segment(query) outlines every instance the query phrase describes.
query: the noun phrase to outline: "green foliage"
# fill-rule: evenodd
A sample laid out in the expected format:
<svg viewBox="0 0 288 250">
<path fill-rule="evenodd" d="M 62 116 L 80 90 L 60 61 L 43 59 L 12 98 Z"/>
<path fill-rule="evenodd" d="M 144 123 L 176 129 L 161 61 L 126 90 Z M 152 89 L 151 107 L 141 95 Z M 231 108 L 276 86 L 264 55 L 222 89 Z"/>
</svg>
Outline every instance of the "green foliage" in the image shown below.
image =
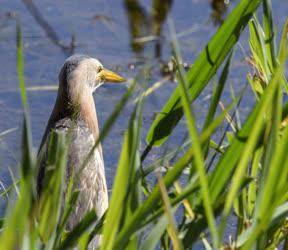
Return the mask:
<svg viewBox="0 0 288 250">
<path fill-rule="evenodd" d="M 19 83 L 24 112 L 21 171 L 19 186 L 19 196 L 14 203 L 9 202 L 5 218 L 0 224 L 0 249 L 66 249 L 77 247 L 85 250 L 96 234 L 102 234 L 101 249 L 153 249 L 161 246 L 162 249 L 191 249 L 201 240 L 205 249 L 269 249 L 277 247 L 281 243 L 288 247 L 287 217 L 288 213 L 288 125 L 288 106 L 283 97 L 287 92 L 287 83 L 285 77 L 285 65 L 287 58 L 288 19 L 284 25 L 279 46 L 276 45 L 270 0 L 265 0 L 263 4 L 263 28 L 256 17 L 255 11 L 260 1 L 252 0 L 242 0 L 208 44 L 187 74 L 182 69 L 180 52 L 172 22 L 169 23 L 172 40 L 172 47 L 177 67 L 177 77 L 179 85 L 150 128 L 147 138 L 150 147 L 141 161 L 140 154 L 142 131 L 143 94 L 138 100 L 124 135 L 123 144 L 111 195 L 109 209 L 102 218 L 96 218 L 95 210 L 89 211 L 70 233 L 65 230 L 65 226 L 77 199 L 79 193 L 72 189 L 73 178 L 69 181 L 66 193 L 66 201 L 62 200 L 63 186 L 62 181 L 66 164 L 67 140 L 61 134 L 53 133 L 48 144 L 48 173 L 45 178 L 45 190 L 38 201 L 35 189 L 36 167 L 29 122 L 29 114 L 24 79 L 24 67 L 20 24 L 17 25 L 18 67 Z M 249 27 L 249 41 L 251 52 L 250 62 L 254 75 L 250 74 L 247 78 L 255 95 L 255 104 L 241 126 L 234 126 L 234 131 L 218 129 L 227 125 L 233 125 L 235 112 L 245 92 L 241 91 L 223 111 L 219 110 L 218 103 L 223 102 L 222 93 L 226 85 L 233 59 L 233 48 L 247 23 Z M 184 113 L 189 139 L 177 148 L 167 152 L 161 157 L 146 165 L 145 158 L 152 146 L 161 145 L 171 133 Z M 202 129 L 197 129 L 193 108 L 193 103 L 213 76 L 217 78 L 216 72 L 222 65 L 222 71 L 212 94 Z M 82 165 L 82 170 L 93 151 L 107 134 L 131 95 L 137 83 L 135 81 L 124 95 L 104 126 L 100 137 Z M 229 243 L 223 240 L 232 218 L 236 227 Z M 213 139 L 216 133 L 223 139 L 218 142 Z M 161 171 L 165 161 L 169 163 L 166 171 Z M 150 178 L 156 178 L 157 182 L 152 185 Z M 223 143 L 224 137 L 229 139 Z"/>
<path fill-rule="evenodd" d="M 261 0 L 242 0 L 235 8 L 227 18 L 227 19 L 207 44 L 189 71 L 186 77 L 190 95 L 190 101 L 194 101 L 209 82 L 209 81 L 223 62 L 233 46 L 236 44 L 241 33 L 259 4 Z M 167 139 L 181 118 L 183 114 L 182 104 L 180 100 L 180 86 L 173 93 L 161 112 L 157 116 L 151 127 L 147 136 L 147 143 L 151 146 L 159 146 Z"/>
</svg>

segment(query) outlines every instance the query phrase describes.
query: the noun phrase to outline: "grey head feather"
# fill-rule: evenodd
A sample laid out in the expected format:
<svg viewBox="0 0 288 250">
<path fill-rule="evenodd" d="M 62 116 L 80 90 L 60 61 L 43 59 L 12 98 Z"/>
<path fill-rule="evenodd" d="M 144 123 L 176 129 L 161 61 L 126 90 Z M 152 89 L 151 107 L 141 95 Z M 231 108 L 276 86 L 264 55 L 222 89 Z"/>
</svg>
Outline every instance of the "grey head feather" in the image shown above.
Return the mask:
<svg viewBox="0 0 288 250">
<path fill-rule="evenodd" d="M 59 82 L 67 82 L 68 79 L 71 72 L 72 72 L 79 66 L 82 61 L 86 59 L 90 59 L 92 57 L 85 55 L 80 54 L 76 54 L 67 58 L 64 63 L 59 74 Z"/>
</svg>

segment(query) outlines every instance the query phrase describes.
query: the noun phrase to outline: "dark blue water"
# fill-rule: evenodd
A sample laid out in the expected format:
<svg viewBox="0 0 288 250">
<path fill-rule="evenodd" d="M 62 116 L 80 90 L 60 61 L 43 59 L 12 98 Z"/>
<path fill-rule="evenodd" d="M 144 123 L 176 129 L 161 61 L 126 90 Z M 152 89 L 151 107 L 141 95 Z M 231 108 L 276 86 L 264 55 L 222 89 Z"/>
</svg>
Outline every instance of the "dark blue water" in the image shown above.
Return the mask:
<svg viewBox="0 0 288 250">
<path fill-rule="evenodd" d="M 26 87 L 41 86 L 52 86 L 57 85 L 57 75 L 61 65 L 70 52 L 69 46 L 73 43 L 74 52 L 86 54 L 96 57 L 108 68 L 116 70 L 128 79 L 135 77 L 142 69 L 145 63 L 149 63 L 152 67 L 148 84 L 150 86 L 163 77 L 159 66 L 161 62 L 168 62 L 171 56 L 170 38 L 164 15 L 160 33 L 161 38 L 158 44 L 154 41 L 135 45 L 132 38 L 134 34 L 141 36 L 148 36 L 152 34 L 155 21 L 151 15 L 151 1 L 139 1 L 138 19 L 134 12 L 129 11 L 129 7 L 124 1 L 86 0 L 57 1 L 41 0 L 34 1 L 16 0 L 0 0 L 1 5 L 0 14 L 0 150 L 0 179 L 6 186 L 11 182 L 11 172 L 17 176 L 19 164 L 21 145 L 21 130 L 22 112 L 16 70 L 17 57 L 16 52 L 15 16 L 20 16 L 23 34 Z M 212 9 L 209 0 L 182 0 L 172 2 L 169 14 L 174 21 L 183 55 L 184 61 L 191 65 L 209 39 L 217 29 L 211 18 Z M 36 152 L 56 97 L 56 91 L 28 91 L 34 147 Z M 123 133 L 126 127 L 129 115 L 133 107 L 132 99 L 103 143 L 106 172 L 109 188 L 111 188 L 122 142 Z M 126 86 L 112 85 L 107 85 L 98 89 L 95 98 L 99 122 L 101 127 L 119 99 L 126 92 Z M 153 119 L 154 113 L 160 111 L 175 87 L 175 83 L 167 81 L 155 92 L 147 98 L 145 106 L 143 128 L 143 139 Z M 231 68 L 231 74 L 229 81 L 236 91 L 242 89 L 246 81 L 247 66 L 244 61 L 244 55 L 239 48 Z M 288 2 L 283 0 L 273 0 L 273 8 L 276 28 L 281 29 L 288 12 Z M 194 106 L 195 113 L 199 121 L 200 126 L 208 106 L 207 98 L 211 90 L 210 85 Z M 170 139 L 167 147 L 172 147 L 181 141 L 186 134 L 185 122 L 181 121 L 174 134 Z M 249 108 L 253 102 L 252 94 L 248 93 L 240 110 L 245 114 L 249 113 Z M 240 41 L 246 52 L 248 51 L 247 34 L 244 34 Z M 156 150 L 151 153 L 150 158 L 154 158 L 160 153 Z M 228 103 L 230 99 L 229 87 L 225 93 Z M 138 22 L 142 28 L 138 30 L 132 27 Z M 142 90 L 140 85 L 134 96 Z M 233 0 L 232 7 L 239 1 Z M 1 135 L 5 130 L 7 134 Z"/>
</svg>

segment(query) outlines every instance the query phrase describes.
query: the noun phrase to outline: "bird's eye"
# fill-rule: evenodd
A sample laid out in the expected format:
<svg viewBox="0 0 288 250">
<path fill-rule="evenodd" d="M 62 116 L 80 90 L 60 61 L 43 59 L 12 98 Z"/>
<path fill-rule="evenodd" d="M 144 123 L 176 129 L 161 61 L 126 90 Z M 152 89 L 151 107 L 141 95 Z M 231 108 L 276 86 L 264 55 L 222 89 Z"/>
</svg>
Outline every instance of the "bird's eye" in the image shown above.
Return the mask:
<svg viewBox="0 0 288 250">
<path fill-rule="evenodd" d="M 99 66 L 97 73 L 100 73 L 102 70 L 101 66 L 100 68 Z"/>
</svg>

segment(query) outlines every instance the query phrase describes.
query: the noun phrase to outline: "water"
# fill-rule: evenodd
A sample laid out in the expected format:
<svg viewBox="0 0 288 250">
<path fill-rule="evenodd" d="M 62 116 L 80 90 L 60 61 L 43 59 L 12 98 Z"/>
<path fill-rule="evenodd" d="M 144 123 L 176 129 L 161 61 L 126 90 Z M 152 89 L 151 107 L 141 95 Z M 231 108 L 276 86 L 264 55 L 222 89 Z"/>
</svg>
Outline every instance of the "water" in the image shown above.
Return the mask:
<svg viewBox="0 0 288 250">
<path fill-rule="evenodd" d="M 142 68 L 144 64 L 148 62 L 153 66 L 149 82 L 150 86 L 158 80 L 163 78 L 159 65 L 169 61 L 171 54 L 170 40 L 166 20 L 168 13 L 174 21 L 183 55 L 184 61 L 191 64 L 217 28 L 214 23 L 225 17 L 226 13 L 221 16 L 212 6 L 208 0 L 200 0 L 162 1 L 159 9 L 151 15 L 151 1 L 84 0 L 58 1 L 40 0 L 36 1 L 26 0 L 13 1 L 9 0 L 0 0 L 1 4 L 0 17 L 0 76 L 0 133 L 5 131 L 10 133 L 0 136 L 0 179 L 6 185 L 10 183 L 12 173 L 17 176 L 21 145 L 21 130 L 22 112 L 16 70 L 15 14 L 20 17 L 22 25 L 24 44 L 25 75 L 27 87 L 37 86 L 56 85 L 58 72 L 64 60 L 71 52 L 87 54 L 99 58 L 106 67 L 117 71 L 128 79 L 133 79 Z M 28 91 L 34 147 L 36 152 L 45 127 L 56 97 L 56 91 Z M 122 142 L 122 136 L 127 124 L 128 117 L 133 107 L 133 102 L 131 101 L 118 120 L 103 144 L 106 172 L 109 188 L 111 188 Z M 126 87 L 113 84 L 104 86 L 98 89 L 95 98 L 100 126 L 102 126 L 120 97 L 125 93 Z M 144 115 L 143 130 L 143 138 L 152 122 L 154 114 L 160 110 L 177 84 L 168 81 L 164 83 L 160 89 L 147 98 Z M 233 63 L 229 81 L 238 90 L 244 86 L 247 67 L 243 61 L 243 55 L 239 50 Z M 273 0 L 273 8 L 276 28 L 280 29 L 288 12 L 288 2 L 283 0 Z M 207 110 L 207 96 L 212 87 L 208 88 L 194 107 L 200 124 L 203 120 L 201 114 L 203 110 Z M 183 120 L 169 141 L 168 146 L 172 147 L 181 141 L 187 135 Z M 251 92 L 240 109 L 246 115 L 252 102 Z M 144 43 L 135 43 L 135 37 L 151 36 L 151 41 Z M 247 33 L 241 37 L 241 43 L 247 52 Z M 233 0 L 227 11 L 239 1 Z M 160 35 L 161 39 L 157 40 L 151 35 Z M 230 95 L 228 90 L 224 93 L 228 100 Z M 152 158 L 158 155 L 156 151 L 151 154 Z M 214 12 L 214 18 L 210 17 Z"/>
</svg>

